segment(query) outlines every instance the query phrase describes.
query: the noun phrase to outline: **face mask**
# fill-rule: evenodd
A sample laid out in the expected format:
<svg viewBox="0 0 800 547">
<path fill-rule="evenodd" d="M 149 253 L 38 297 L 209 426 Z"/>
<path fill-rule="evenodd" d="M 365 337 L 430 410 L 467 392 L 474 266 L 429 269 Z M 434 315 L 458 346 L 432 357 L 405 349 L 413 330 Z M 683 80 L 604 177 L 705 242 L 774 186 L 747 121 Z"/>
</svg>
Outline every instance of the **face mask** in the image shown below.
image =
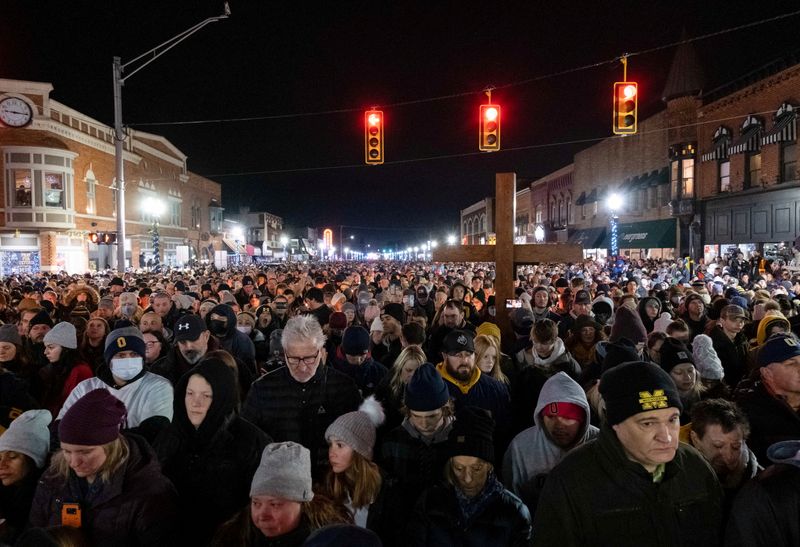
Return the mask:
<svg viewBox="0 0 800 547">
<path fill-rule="evenodd" d="M 124 381 L 129 381 L 138 375 L 143 370 L 143 359 L 140 357 L 133 357 L 127 358 L 112 359 L 111 364 L 111 369 L 114 376 Z"/>
<path fill-rule="evenodd" d="M 225 321 L 216 320 L 212 320 L 210 323 L 209 329 L 211 333 L 218 336 L 222 336 L 226 334 L 227 330 Z"/>
<path fill-rule="evenodd" d="M 134 314 L 136 309 L 136 305 L 132 304 L 125 304 L 120 307 L 120 310 L 122 314 L 122 315 L 130 317 Z"/>
<path fill-rule="evenodd" d="M 248 325 L 242 325 L 235 327 L 238 331 L 248 335 L 252 332 L 252 327 Z"/>
</svg>

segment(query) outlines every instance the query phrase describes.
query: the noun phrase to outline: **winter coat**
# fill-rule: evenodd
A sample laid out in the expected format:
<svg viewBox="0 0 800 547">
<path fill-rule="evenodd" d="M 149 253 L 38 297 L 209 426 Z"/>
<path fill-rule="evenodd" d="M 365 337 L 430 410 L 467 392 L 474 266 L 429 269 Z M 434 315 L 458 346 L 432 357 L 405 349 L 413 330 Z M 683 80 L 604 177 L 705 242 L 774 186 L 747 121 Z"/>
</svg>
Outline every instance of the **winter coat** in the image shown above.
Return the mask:
<svg viewBox="0 0 800 547">
<path fill-rule="evenodd" d="M 18 537 L 27 526 L 29 515 L 35 492 L 42 470 L 33 467 L 23 479 L 13 485 L 7 486 L 0 484 L 0 518 L 5 519 L 5 523 L 0 528 L 0 544 L 7 545 L 13 545 Z"/>
<path fill-rule="evenodd" d="M 702 546 L 712 547 L 720 544 L 722 520 L 722 490 L 711 467 L 695 449 L 681 443 L 673 460 L 665 465 L 663 477 L 660 483 L 653 483 L 653 477 L 640 464 L 629 460 L 613 429 L 604 426 L 597 438 L 572 451 L 550 472 L 540 497 L 534 521 L 534 546 L 603 546 L 628 547 L 646 545 L 655 547 Z"/>
<path fill-rule="evenodd" d="M 523 350 L 516 354 L 515 359 L 522 364 L 521 370 L 512 386 L 511 396 L 513 420 L 514 420 L 513 429 L 515 433 L 534 425 L 533 415 L 539 395 L 547 379 L 559 372 L 564 372 L 571 378 L 577 381 L 581 374 L 581 367 L 564 347 L 560 339 L 557 339 L 555 347 L 551 356 L 543 361 Z"/>
<path fill-rule="evenodd" d="M 232 307 L 226 304 L 220 304 L 210 310 L 205 319 L 210 331 L 211 314 L 215 314 L 225 316 L 227 320 L 226 325 L 226 330 L 224 336 L 216 336 L 220 343 L 221 348 L 227 351 L 233 356 L 241 361 L 247 368 L 252 378 L 256 377 L 256 366 L 255 347 L 249 336 L 241 332 L 236 329 L 237 320 L 236 315 Z"/>
<path fill-rule="evenodd" d="M 721 326 L 717 325 L 709 334 L 716 352 L 723 366 L 724 372 L 724 379 L 727 384 L 733 388 L 737 386 L 739 382 L 747 372 L 747 366 L 749 347 L 747 336 L 743 333 L 738 333 L 732 341 L 723 330 Z"/>
<path fill-rule="evenodd" d="M 591 412 L 583 389 L 564 372 L 559 372 L 546 381 L 541 391 L 533 417 L 536 425 L 521 432 L 514 438 L 505 454 L 503 465 L 503 482 L 507 488 L 522 499 L 533 515 L 535 511 L 537 502 L 548 473 L 564 458 L 568 451 L 556 445 L 545 432 L 542 416 L 542 412 L 549 404 L 568 402 L 579 406 L 585 410 L 585 419 L 574 446 L 578 446 L 596 437 L 599 431 L 595 426 L 589 425 Z"/>
<path fill-rule="evenodd" d="M 71 471 L 66 479 L 51 466 L 40 479 L 34 498 L 30 515 L 30 525 L 34 527 L 61 526 L 62 506 L 66 503 L 80 503 L 82 527 L 92 545 L 121 547 L 132 546 L 152 546 L 175 545 L 175 529 L 177 509 L 177 497 L 173 485 L 162 475 L 155 454 L 144 439 L 135 435 L 122 434 L 129 447 L 129 456 L 121 466 L 91 499 L 85 499 L 80 482 L 86 482 Z"/>
<path fill-rule="evenodd" d="M 0 435 L 4 432 L 13 420 L 22 413 L 31 409 L 38 408 L 38 403 L 28 394 L 26 384 L 13 373 L 5 371 L 0 371 Z"/>
<path fill-rule="evenodd" d="M 748 445 L 755 454 L 759 462 L 767 461 L 766 455 L 768 447 L 779 441 L 800 439 L 800 413 L 796 412 L 783 400 L 769 393 L 761 380 L 744 380 L 734 393 L 734 400 L 746 414 L 750 423 L 751 433 L 748 439 Z"/>
<path fill-rule="evenodd" d="M 413 518 L 407 523 L 407 536 L 404 544 L 408 547 L 486 547 L 525 546 L 530 545 L 531 529 L 531 521 L 529 512 L 521 500 L 505 489 L 495 494 L 485 507 L 467 523 L 462 523 L 456 494 L 453 487 L 448 485 L 437 485 L 425 491 L 417 501 Z"/>
<path fill-rule="evenodd" d="M 367 357 L 364 362 L 359 365 L 352 365 L 348 363 L 341 347 L 337 347 L 335 355 L 329 360 L 335 369 L 351 378 L 357 385 L 363 398 L 373 395 L 384 377 L 388 375 L 388 371 L 385 366 L 371 357 Z"/>
<path fill-rule="evenodd" d="M 337 418 L 347 412 L 357 410 L 362 398 L 354 382 L 345 375 L 329 367 L 320 365 L 314 377 L 305 383 L 298 382 L 291 375 L 287 367 L 282 367 L 263 376 L 253 384 L 242 409 L 242 417 L 253 423 L 277 442 L 294 441 L 312 450 L 312 466 L 315 478 L 321 478 L 328 465 L 328 446 L 324 436 L 325 430 Z"/>
<path fill-rule="evenodd" d="M 44 384 L 44 393 L 41 401 L 42 407 L 50 411 L 52 416 L 57 416 L 69 395 L 80 382 L 93 377 L 94 373 L 90 366 L 77 356 L 78 360 L 68 367 L 63 358 L 59 362 L 47 364 L 39 370 L 39 375 Z"/>
</svg>

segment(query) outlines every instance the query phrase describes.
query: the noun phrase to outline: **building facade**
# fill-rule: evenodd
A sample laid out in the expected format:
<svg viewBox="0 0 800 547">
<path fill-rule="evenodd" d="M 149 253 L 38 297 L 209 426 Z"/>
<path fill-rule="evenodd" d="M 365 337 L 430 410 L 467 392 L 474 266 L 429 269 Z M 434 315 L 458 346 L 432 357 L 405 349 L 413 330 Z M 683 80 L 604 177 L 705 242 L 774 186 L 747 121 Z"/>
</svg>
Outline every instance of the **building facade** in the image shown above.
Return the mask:
<svg viewBox="0 0 800 547">
<path fill-rule="evenodd" d="M 0 123 L 0 205 L 0 275 L 21 272 L 66 270 L 73 273 L 116 266 L 116 244 L 102 244 L 104 234 L 115 235 L 117 222 L 114 135 L 112 128 L 52 99 L 52 84 L 0 79 L 0 102 L 11 98 L 23 101 L 32 111 L 33 117 L 26 126 L 15 128 Z M 215 250 L 223 249 L 221 191 L 220 184 L 187 171 L 187 156 L 163 137 L 130 129 L 124 145 L 126 253 L 126 267 L 144 267 L 153 260 L 154 228 L 159 236 L 161 264 L 178 266 L 196 260 L 213 260 Z M 98 243 L 90 242 L 90 234 L 99 234 Z M 154 203 L 161 205 L 161 214 L 156 217 Z"/>
</svg>

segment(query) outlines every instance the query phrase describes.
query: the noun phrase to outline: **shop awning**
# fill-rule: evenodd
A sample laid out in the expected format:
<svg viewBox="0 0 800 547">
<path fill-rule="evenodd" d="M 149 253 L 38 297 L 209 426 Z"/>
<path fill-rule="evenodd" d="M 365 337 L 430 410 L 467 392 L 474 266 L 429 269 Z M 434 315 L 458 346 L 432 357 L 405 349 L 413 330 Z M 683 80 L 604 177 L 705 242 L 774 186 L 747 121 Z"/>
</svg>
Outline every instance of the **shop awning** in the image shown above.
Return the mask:
<svg viewBox="0 0 800 547">
<path fill-rule="evenodd" d="M 721 139 L 720 141 L 714 144 L 714 148 L 709 152 L 701 155 L 701 161 L 704 162 L 720 160 L 728 158 L 728 152 L 730 143 L 730 139 Z"/>
<path fill-rule="evenodd" d="M 676 219 L 671 219 L 657 220 L 632 223 L 619 223 L 617 228 L 618 238 L 618 245 L 620 249 L 647 249 L 676 248 Z M 610 229 L 606 235 L 602 247 L 610 248 Z"/>
<path fill-rule="evenodd" d="M 762 127 L 760 123 L 756 122 L 752 122 L 747 127 L 743 128 L 742 133 L 739 138 L 732 143 L 728 150 L 729 155 L 745 153 L 758 151 L 760 148 L 760 139 L 762 132 Z"/>
<path fill-rule="evenodd" d="M 606 231 L 606 227 L 595 227 L 575 231 L 569 238 L 569 243 L 579 245 L 585 249 L 591 249 L 602 248 L 602 242 L 605 237 Z"/>
<path fill-rule="evenodd" d="M 774 126 L 762 137 L 762 145 L 771 144 L 781 142 L 792 141 L 796 141 L 796 116 L 794 112 L 792 112 L 783 116 L 776 121 Z"/>
<path fill-rule="evenodd" d="M 586 192 L 582 192 L 578 198 L 577 199 L 575 203 L 576 206 L 583 206 L 586 201 Z"/>
<path fill-rule="evenodd" d="M 233 240 L 227 239 L 223 239 L 224 244 L 229 248 L 229 250 L 235 254 L 247 254 L 244 246 L 237 244 L 237 242 Z"/>
<path fill-rule="evenodd" d="M 597 189 L 596 188 L 591 191 L 591 192 L 586 198 L 584 203 L 587 204 L 593 203 L 597 201 L 598 201 L 597 193 Z"/>
</svg>

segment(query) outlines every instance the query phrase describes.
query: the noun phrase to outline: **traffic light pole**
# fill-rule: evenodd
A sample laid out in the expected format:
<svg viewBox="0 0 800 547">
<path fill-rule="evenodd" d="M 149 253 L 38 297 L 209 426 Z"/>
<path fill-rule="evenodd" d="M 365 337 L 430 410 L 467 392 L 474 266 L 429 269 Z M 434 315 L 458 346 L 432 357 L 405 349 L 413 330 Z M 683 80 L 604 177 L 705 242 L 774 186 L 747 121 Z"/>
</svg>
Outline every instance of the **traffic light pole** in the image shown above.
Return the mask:
<svg viewBox="0 0 800 547">
<path fill-rule="evenodd" d="M 227 2 L 224 2 L 224 15 L 208 18 L 126 63 L 122 63 L 120 57 L 113 57 L 113 83 L 114 117 L 115 161 L 117 202 L 117 271 L 125 272 L 125 193 L 124 170 L 123 147 L 126 136 L 123 128 L 122 113 L 122 87 L 128 79 L 140 70 L 208 24 L 227 18 L 231 13 Z M 148 59 L 124 77 L 122 75 L 126 68 L 146 57 Z"/>
</svg>

